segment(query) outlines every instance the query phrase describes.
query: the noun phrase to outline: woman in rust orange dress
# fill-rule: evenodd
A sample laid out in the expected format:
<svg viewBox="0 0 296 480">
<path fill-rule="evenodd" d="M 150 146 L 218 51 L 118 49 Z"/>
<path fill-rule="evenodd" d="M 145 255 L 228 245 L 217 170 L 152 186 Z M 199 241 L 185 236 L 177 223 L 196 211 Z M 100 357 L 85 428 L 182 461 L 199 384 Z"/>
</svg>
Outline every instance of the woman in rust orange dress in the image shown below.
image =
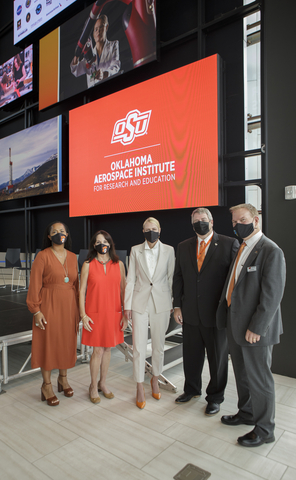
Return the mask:
<svg viewBox="0 0 296 480">
<path fill-rule="evenodd" d="M 71 249 L 71 239 L 68 227 L 61 222 L 54 222 L 47 227 L 44 236 L 43 247 L 34 260 L 31 271 L 29 288 L 27 298 L 27 304 L 30 311 L 34 316 L 33 322 L 32 353 L 31 362 L 32 368 L 41 368 L 43 379 L 41 390 L 41 399 L 51 406 L 59 405 L 59 400 L 54 394 L 51 382 L 51 370 L 59 369 L 57 384 L 59 393 L 63 391 L 66 397 L 71 397 L 74 393 L 67 380 L 67 369 L 75 366 L 77 357 L 76 353 L 77 343 L 77 330 L 79 322 L 78 302 L 79 288 L 77 261 L 76 255 L 68 250 Z"/>
<path fill-rule="evenodd" d="M 92 237 L 87 258 L 82 267 L 79 303 L 81 320 L 83 321 L 82 344 L 94 347 L 90 362 L 91 384 L 89 388 L 89 396 L 92 403 L 100 403 L 98 391 L 102 391 L 103 395 L 109 399 L 115 397 L 105 384 L 111 355 L 111 348 L 123 342 L 123 334 L 128 322 L 123 313 L 123 303 L 125 284 L 125 267 L 116 254 L 113 240 L 107 232 L 100 230 Z M 100 381 L 96 382 L 100 370 Z"/>
</svg>

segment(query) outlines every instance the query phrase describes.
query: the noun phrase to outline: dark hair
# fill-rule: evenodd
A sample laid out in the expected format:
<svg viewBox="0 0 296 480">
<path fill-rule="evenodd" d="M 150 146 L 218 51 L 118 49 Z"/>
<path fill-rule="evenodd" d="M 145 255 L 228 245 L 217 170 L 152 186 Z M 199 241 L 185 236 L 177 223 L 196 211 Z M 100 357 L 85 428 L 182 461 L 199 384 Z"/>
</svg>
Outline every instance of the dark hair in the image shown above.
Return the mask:
<svg viewBox="0 0 296 480">
<path fill-rule="evenodd" d="M 98 235 L 101 234 L 104 236 L 105 240 L 107 240 L 110 245 L 110 247 L 109 254 L 111 259 L 114 263 L 118 263 L 119 259 L 118 255 L 116 254 L 115 245 L 111 236 L 109 233 L 103 230 L 100 230 L 95 233 L 92 237 L 90 241 L 88 254 L 86 258 L 86 261 L 90 263 L 97 256 L 97 252 L 94 247 L 95 242 Z"/>
<path fill-rule="evenodd" d="M 67 238 L 64 244 L 64 246 L 67 250 L 71 251 L 72 247 L 72 241 L 69 229 L 67 225 L 64 222 L 60 221 L 54 221 L 47 226 L 45 231 L 44 234 L 42 247 L 41 251 L 51 246 L 52 244 L 51 240 L 48 237 L 50 234 L 51 229 L 53 225 L 59 223 L 63 225 L 67 234 L 68 234 Z"/>
<path fill-rule="evenodd" d="M 23 64 L 22 63 L 21 58 L 19 54 L 18 54 L 14 56 L 13 65 L 13 70 L 15 70 L 15 66 L 14 61 L 16 60 L 19 67 Z"/>
</svg>

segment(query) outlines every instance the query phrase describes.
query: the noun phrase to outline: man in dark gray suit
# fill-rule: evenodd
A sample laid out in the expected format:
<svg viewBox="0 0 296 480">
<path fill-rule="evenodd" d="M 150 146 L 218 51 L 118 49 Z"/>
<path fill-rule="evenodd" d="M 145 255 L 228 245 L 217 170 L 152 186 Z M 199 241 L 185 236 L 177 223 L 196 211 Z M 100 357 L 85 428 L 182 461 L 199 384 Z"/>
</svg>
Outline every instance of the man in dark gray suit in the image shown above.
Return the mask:
<svg viewBox="0 0 296 480">
<path fill-rule="evenodd" d="M 277 344 L 282 333 L 282 323 L 280 305 L 284 290 L 286 271 L 284 255 L 281 249 L 263 234 L 260 228 L 259 218 L 257 209 L 249 204 L 242 204 L 231 208 L 233 228 L 236 234 L 244 240 L 240 249 L 230 268 L 222 294 L 217 312 L 217 328 L 227 328 L 228 342 L 236 380 L 238 395 L 238 413 L 234 415 L 226 415 L 221 418 L 222 423 L 232 426 L 243 424 L 256 425 L 252 431 L 238 439 L 239 444 L 246 447 L 253 447 L 275 441 L 274 433 L 275 401 L 274 382 L 271 370 L 272 355 L 273 345 Z"/>
<path fill-rule="evenodd" d="M 205 208 L 198 208 L 193 211 L 191 218 L 192 225 L 196 235 L 178 245 L 173 283 L 174 315 L 176 322 L 183 325 L 183 362 L 185 378 L 184 392 L 174 400 L 179 404 L 185 403 L 201 395 L 202 383 L 202 374 L 206 348 L 211 377 L 206 390 L 206 395 L 207 406 L 204 414 L 210 416 L 217 414 L 224 399 L 224 391 L 227 383 L 228 363 L 228 350 L 226 329 L 219 331 L 216 326 L 216 312 L 223 287 L 233 258 L 239 247 L 239 243 L 236 239 L 217 234 L 213 229 L 213 219 L 210 211 Z"/>
</svg>

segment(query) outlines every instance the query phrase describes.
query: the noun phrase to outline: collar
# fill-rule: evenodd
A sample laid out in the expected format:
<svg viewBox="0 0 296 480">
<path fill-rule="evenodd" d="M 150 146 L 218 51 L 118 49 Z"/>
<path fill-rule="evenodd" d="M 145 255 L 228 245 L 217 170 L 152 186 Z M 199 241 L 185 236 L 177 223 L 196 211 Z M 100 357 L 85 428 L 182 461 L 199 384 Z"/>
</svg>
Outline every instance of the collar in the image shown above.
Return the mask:
<svg viewBox="0 0 296 480">
<path fill-rule="evenodd" d="M 206 243 L 210 241 L 212 239 L 214 232 L 213 230 L 206 238 L 202 239 L 201 238 L 197 236 L 198 245 L 200 246 L 200 244 L 203 240 Z"/>
<path fill-rule="evenodd" d="M 258 232 L 250 238 L 249 239 L 244 241 L 245 242 L 247 247 L 251 249 L 255 246 L 255 244 L 259 241 L 263 234 L 261 230 L 258 231 L 260 232 Z"/>
<path fill-rule="evenodd" d="M 146 239 L 145 238 L 144 246 L 144 250 L 148 250 L 150 251 L 157 252 L 159 249 L 160 242 L 158 238 L 158 240 L 152 249 L 150 248 Z"/>
</svg>

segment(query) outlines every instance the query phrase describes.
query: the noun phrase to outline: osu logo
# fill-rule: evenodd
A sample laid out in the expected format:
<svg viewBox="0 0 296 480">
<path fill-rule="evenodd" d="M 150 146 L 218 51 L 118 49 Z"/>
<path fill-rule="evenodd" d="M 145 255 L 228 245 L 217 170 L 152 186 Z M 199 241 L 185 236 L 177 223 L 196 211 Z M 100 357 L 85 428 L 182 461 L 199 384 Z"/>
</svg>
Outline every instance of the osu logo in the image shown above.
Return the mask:
<svg viewBox="0 0 296 480">
<path fill-rule="evenodd" d="M 151 114 L 152 110 L 141 113 L 137 110 L 130 111 L 126 116 L 126 118 L 118 120 L 115 124 L 112 136 L 111 143 L 121 142 L 124 146 L 132 143 L 135 139 L 137 137 L 145 135 L 147 132 Z"/>
</svg>

